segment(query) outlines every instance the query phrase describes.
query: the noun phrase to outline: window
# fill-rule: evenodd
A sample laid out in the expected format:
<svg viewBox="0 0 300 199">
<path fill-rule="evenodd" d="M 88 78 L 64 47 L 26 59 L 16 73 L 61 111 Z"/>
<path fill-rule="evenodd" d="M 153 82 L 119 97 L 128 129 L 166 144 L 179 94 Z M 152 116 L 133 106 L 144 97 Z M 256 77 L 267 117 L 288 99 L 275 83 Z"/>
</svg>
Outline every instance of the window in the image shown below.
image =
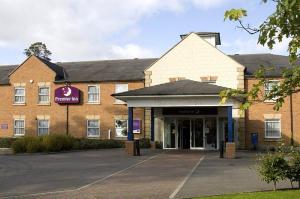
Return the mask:
<svg viewBox="0 0 300 199">
<path fill-rule="evenodd" d="M 23 119 L 15 119 L 14 122 L 14 135 L 17 136 L 21 136 L 25 135 L 25 120 Z"/>
<path fill-rule="evenodd" d="M 15 87 L 15 92 L 14 103 L 17 104 L 24 104 L 25 102 L 25 87 Z"/>
<path fill-rule="evenodd" d="M 99 103 L 100 101 L 100 91 L 99 86 L 93 85 L 95 86 L 88 86 L 88 102 L 91 103 Z"/>
<path fill-rule="evenodd" d="M 49 133 L 49 120 L 38 120 L 38 134 L 39 136 L 44 135 L 50 134 Z"/>
<path fill-rule="evenodd" d="M 265 122 L 265 138 L 281 138 L 281 126 L 280 119 L 266 119 Z"/>
<path fill-rule="evenodd" d="M 128 84 L 116 84 L 115 87 L 115 93 L 119 93 L 128 91 Z M 123 104 L 125 103 L 121 100 L 116 99 L 115 102 L 117 104 Z"/>
<path fill-rule="evenodd" d="M 127 120 L 115 120 L 115 127 L 116 137 L 126 137 L 127 135 L 127 127 L 128 123 Z"/>
<path fill-rule="evenodd" d="M 274 87 L 279 85 L 279 81 L 277 80 L 269 80 L 265 85 L 265 96 L 267 97 Z M 272 99 L 265 100 L 268 101 L 272 101 L 276 100 L 276 98 L 272 98 Z"/>
<path fill-rule="evenodd" d="M 50 88 L 47 86 L 41 86 L 43 87 L 39 87 L 38 90 L 39 103 L 42 104 L 46 104 L 50 103 Z"/>
<path fill-rule="evenodd" d="M 100 135 L 100 121 L 98 120 L 87 120 L 87 137 L 99 137 Z"/>
</svg>

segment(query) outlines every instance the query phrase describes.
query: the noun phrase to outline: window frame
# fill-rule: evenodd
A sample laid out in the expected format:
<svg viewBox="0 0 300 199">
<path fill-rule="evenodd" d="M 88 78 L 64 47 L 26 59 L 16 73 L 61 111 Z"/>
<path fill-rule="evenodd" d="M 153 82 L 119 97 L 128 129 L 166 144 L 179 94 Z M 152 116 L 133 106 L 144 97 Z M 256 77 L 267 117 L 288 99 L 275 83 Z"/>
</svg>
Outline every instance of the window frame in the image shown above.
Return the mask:
<svg viewBox="0 0 300 199">
<path fill-rule="evenodd" d="M 264 135 L 266 139 L 278 139 L 282 138 L 281 125 L 281 119 L 279 118 L 275 118 L 271 119 L 265 119 L 264 124 L 265 122 L 265 135 Z M 278 120 L 279 126 L 279 136 L 271 136 L 267 135 L 267 123 L 270 122 L 275 123 L 275 119 L 276 121 L 277 119 L 276 124 Z"/>
<path fill-rule="evenodd" d="M 115 137 L 121 138 L 125 138 L 128 136 L 126 135 L 122 136 L 124 135 L 118 135 L 117 132 L 116 121 L 119 120 L 126 120 L 126 128 L 128 132 L 128 119 L 116 119 L 114 120 L 115 132 Z"/>
<path fill-rule="evenodd" d="M 14 104 L 25 104 L 26 102 L 26 88 L 23 86 L 17 86 L 15 87 L 14 88 Z M 24 90 L 24 95 L 17 95 L 16 92 L 17 89 L 21 89 Z M 20 102 L 18 102 L 16 101 L 16 97 L 24 97 L 24 101 Z"/>
<path fill-rule="evenodd" d="M 51 91 L 50 90 L 50 86 L 38 86 L 38 104 L 50 104 L 50 95 Z M 40 93 L 40 89 L 43 88 L 47 88 L 48 90 L 48 95 L 47 95 Z M 42 96 L 48 96 L 48 101 L 41 101 L 40 98 Z"/>
<path fill-rule="evenodd" d="M 13 132 L 15 137 L 24 136 L 25 136 L 25 131 L 26 128 L 25 119 L 14 119 L 14 124 L 13 129 L 14 127 Z M 24 125 L 22 128 L 21 126 L 21 128 L 16 126 L 16 122 L 18 121 L 23 121 Z M 23 132 L 23 134 L 16 134 L 16 129 L 23 129 L 24 134 Z"/>
<path fill-rule="evenodd" d="M 267 96 L 267 92 L 269 92 L 273 89 L 271 88 L 270 90 L 269 85 L 272 81 L 273 83 L 276 82 L 278 86 L 280 84 L 280 80 L 276 80 L 274 79 L 272 80 L 268 80 L 264 85 L 264 94 L 265 98 Z M 265 102 L 275 102 L 277 98 L 276 97 L 271 99 L 266 99 Z"/>
<path fill-rule="evenodd" d="M 100 120 L 98 119 L 87 119 L 86 122 L 86 132 L 87 138 L 99 138 L 101 133 L 100 130 L 101 132 L 100 125 Z M 98 129 L 98 133 L 99 131 L 98 135 L 89 135 L 89 129 Z M 98 123 L 98 127 L 89 127 L 89 121 L 97 121 Z"/>
<path fill-rule="evenodd" d="M 127 83 L 116 83 L 115 86 L 115 93 L 120 93 L 129 91 L 129 84 Z M 117 87 L 120 85 L 126 85 L 127 86 L 127 90 L 119 92 L 117 92 Z M 118 99 L 115 99 L 114 104 L 125 104 L 127 103 L 123 101 Z"/>
<path fill-rule="evenodd" d="M 100 98 L 101 94 L 100 87 L 99 85 L 88 85 L 87 88 L 87 96 L 88 94 L 87 99 L 87 103 L 90 104 L 99 104 L 101 99 Z M 98 100 L 96 101 L 90 101 L 89 96 L 91 94 L 98 94 Z M 89 90 L 90 87 L 96 87 L 96 88 L 98 92 L 96 93 L 91 93 Z"/>
<path fill-rule="evenodd" d="M 38 136 L 48 135 L 50 134 L 50 120 L 48 119 L 37 119 L 37 126 L 38 132 Z M 39 125 L 39 121 L 48 121 L 48 124 L 46 128 L 44 127 L 40 127 Z M 43 135 L 40 134 L 40 129 L 47 129 L 47 134 L 43 134 Z"/>
</svg>

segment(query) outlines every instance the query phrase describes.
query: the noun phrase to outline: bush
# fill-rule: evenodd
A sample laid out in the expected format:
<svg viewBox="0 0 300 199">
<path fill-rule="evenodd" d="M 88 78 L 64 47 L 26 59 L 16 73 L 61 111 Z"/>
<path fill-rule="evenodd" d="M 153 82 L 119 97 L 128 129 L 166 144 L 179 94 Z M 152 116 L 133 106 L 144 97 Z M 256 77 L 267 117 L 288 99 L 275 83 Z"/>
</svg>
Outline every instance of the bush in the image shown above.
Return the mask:
<svg viewBox="0 0 300 199">
<path fill-rule="evenodd" d="M 289 164 L 289 170 L 287 171 L 287 175 L 286 177 L 290 180 L 292 188 L 293 188 L 293 182 L 298 182 L 298 187 L 300 190 L 300 153 L 298 152 L 294 152 L 296 153 L 292 153 L 290 157 L 288 162 Z"/>
<path fill-rule="evenodd" d="M 11 148 L 13 142 L 16 141 L 16 138 L 0 138 L 0 148 Z"/>
<path fill-rule="evenodd" d="M 163 147 L 163 143 L 158 141 L 155 142 L 156 149 L 162 149 Z"/>
<path fill-rule="evenodd" d="M 278 189 L 277 188 L 276 186 L 278 181 L 282 180 L 286 178 L 286 174 L 289 169 L 289 166 L 283 155 L 279 153 L 269 153 L 265 155 L 264 155 L 259 158 L 259 161 L 258 170 L 263 181 L 269 183 L 273 182 L 274 186 L 274 190 Z"/>
<path fill-rule="evenodd" d="M 47 152 L 54 152 L 65 151 L 73 149 L 74 138 L 70 136 L 65 135 L 53 134 L 51 135 L 43 136 L 42 139 L 42 144 L 45 148 L 44 151 Z"/>
<path fill-rule="evenodd" d="M 71 137 L 71 136 L 55 134 L 38 137 L 27 136 L 17 139 L 13 142 L 12 147 L 15 153 L 25 153 L 48 152 L 56 152 L 74 150 L 100 149 L 113 148 L 120 148 L 124 147 L 124 141 L 112 140 L 86 139 L 87 138 L 80 139 Z"/>
<path fill-rule="evenodd" d="M 144 139 L 140 139 L 140 148 L 151 148 L 151 144 L 150 139 L 146 138 L 142 138 Z"/>
</svg>

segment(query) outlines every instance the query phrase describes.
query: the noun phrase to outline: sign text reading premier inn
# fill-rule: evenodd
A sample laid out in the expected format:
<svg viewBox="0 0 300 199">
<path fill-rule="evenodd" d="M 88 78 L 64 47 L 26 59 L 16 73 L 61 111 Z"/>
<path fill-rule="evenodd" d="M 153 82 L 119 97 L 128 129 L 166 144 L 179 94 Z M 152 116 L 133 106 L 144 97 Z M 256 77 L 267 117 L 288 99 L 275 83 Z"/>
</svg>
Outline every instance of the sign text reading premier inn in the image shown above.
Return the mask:
<svg viewBox="0 0 300 199">
<path fill-rule="evenodd" d="M 78 104 L 80 101 L 80 93 L 79 89 L 71 86 L 63 86 L 65 87 L 60 87 L 55 90 L 55 103 L 62 104 Z"/>
</svg>

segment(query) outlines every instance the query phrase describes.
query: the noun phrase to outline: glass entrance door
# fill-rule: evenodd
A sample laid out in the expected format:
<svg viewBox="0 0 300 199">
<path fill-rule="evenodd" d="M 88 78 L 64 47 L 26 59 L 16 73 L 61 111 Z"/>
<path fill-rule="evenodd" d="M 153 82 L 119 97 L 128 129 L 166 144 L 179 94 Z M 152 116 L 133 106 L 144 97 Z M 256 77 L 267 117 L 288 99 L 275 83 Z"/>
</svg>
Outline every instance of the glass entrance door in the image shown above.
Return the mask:
<svg viewBox="0 0 300 199">
<path fill-rule="evenodd" d="M 179 120 L 178 121 L 178 147 L 182 149 L 189 149 L 190 147 L 190 130 L 191 132 L 190 124 L 190 120 L 188 119 L 181 119 Z"/>
<path fill-rule="evenodd" d="M 204 147 L 204 142 L 203 123 L 203 118 L 197 118 L 199 119 L 195 119 L 191 120 L 191 141 L 190 139 L 191 144 L 191 148 L 198 148 L 203 149 Z"/>
<path fill-rule="evenodd" d="M 164 131 L 164 148 L 167 149 L 173 149 L 177 148 L 177 144 L 176 137 L 177 139 L 176 123 L 176 119 L 169 118 L 165 118 Z"/>
<path fill-rule="evenodd" d="M 205 131 L 205 149 L 211 150 L 213 149 L 217 149 L 217 118 L 215 117 L 206 117 L 205 120 L 204 133 Z"/>
</svg>

